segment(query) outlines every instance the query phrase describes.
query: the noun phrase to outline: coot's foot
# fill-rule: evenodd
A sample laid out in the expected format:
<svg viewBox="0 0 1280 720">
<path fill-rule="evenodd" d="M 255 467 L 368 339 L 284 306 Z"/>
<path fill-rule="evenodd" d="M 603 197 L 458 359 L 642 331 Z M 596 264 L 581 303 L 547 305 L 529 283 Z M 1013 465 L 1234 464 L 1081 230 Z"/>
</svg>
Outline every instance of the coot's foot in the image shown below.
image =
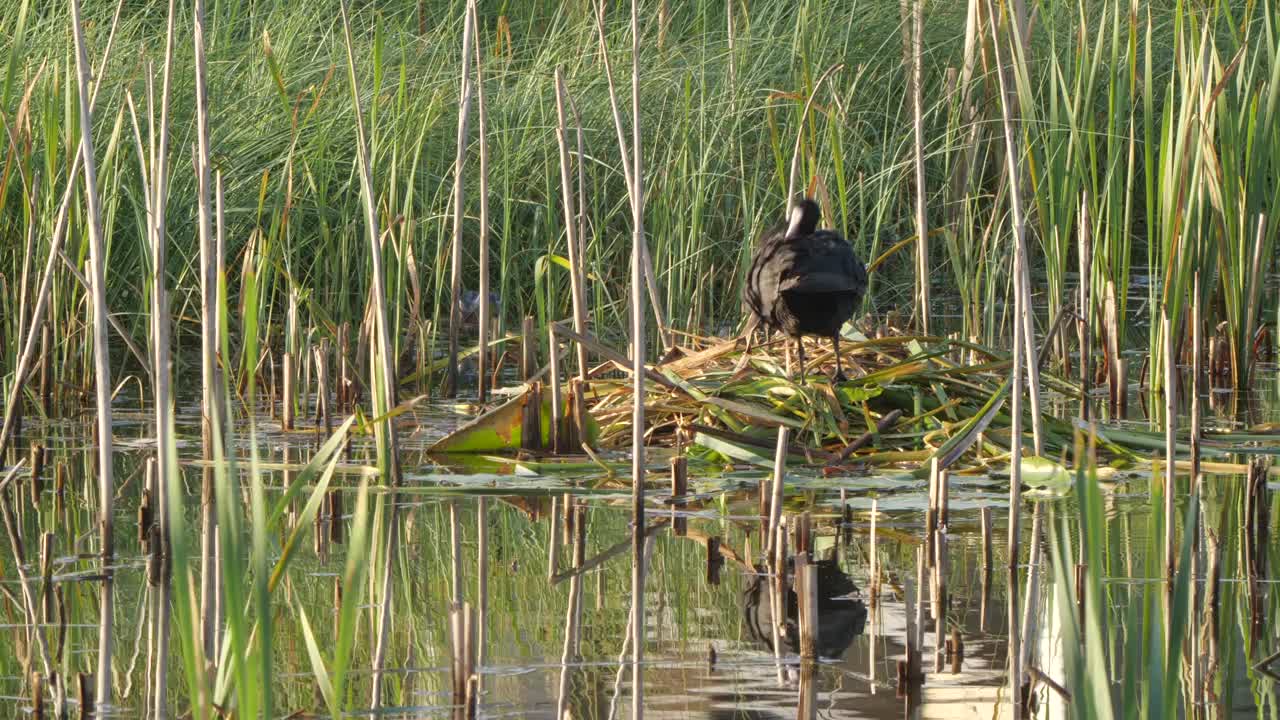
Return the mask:
<svg viewBox="0 0 1280 720">
<path fill-rule="evenodd" d="M 837 370 L 833 377 L 833 381 L 837 383 L 843 383 L 848 381 L 847 376 L 841 370 Z"/>
</svg>

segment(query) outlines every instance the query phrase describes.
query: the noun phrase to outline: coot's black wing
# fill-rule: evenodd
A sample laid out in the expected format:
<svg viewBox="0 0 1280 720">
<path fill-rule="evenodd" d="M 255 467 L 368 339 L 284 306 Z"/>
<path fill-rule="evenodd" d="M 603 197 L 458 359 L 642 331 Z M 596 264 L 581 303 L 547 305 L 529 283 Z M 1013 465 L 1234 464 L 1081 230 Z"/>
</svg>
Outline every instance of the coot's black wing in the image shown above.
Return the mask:
<svg viewBox="0 0 1280 720">
<path fill-rule="evenodd" d="M 821 230 L 802 238 L 793 239 L 790 243 L 791 253 L 786 270 L 779 285 L 779 292 L 797 292 L 807 294 L 832 293 L 851 293 L 860 299 L 865 292 L 867 282 L 866 267 L 856 258 L 849 243 L 838 232 Z"/>
<path fill-rule="evenodd" d="M 785 311 L 775 313 L 787 317 L 793 327 L 792 334 L 810 334 L 833 336 L 838 333 L 841 326 L 854 315 L 866 290 L 866 270 L 842 235 L 833 231 L 823 230 L 789 242 L 791 254 L 778 287 L 779 306 L 785 307 Z"/>
<path fill-rule="evenodd" d="M 776 301 L 778 280 L 771 269 L 776 263 L 776 257 L 785 240 L 786 227 L 779 225 L 766 232 L 757 239 L 756 247 L 742 292 L 743 310 L 756 324 L 768 322 L 771 313 L 770 308 Z"/>
</svg>

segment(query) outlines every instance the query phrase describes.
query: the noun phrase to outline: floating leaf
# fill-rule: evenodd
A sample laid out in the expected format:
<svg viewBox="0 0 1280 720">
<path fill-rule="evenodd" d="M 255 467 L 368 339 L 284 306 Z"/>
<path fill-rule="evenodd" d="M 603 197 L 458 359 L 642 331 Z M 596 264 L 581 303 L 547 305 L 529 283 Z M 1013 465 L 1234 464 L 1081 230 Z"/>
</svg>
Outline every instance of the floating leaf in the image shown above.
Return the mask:
<svg viewBox="0 0 1280 720">
<path fill-rule="evenodd" d="M 1071 487 L 1072 479 L 1070 474 L 1065 467 L 1052 460 L 1037 456 L 1031 456 L 1022 458 L 1021 469 L 1023 483 L 1033 488 L 1042 489 L 1057 492 L 1065 492 Z"/>
<path fill-rule="evenodd" d="M 522 445 L 522 420 L 525 406 L 530 398 L 527 387 L 523 393 L 499 405 L 446 435 L 428 448 L 428 453 L 489 453 L 520 449 Z M 544 389 L 542 393 L 541 422 L 542 446 L 550 443 L 550 392 Z M 586 418 L 586 442 L 593 447 L 599 439 L 599 425 L 588 412 Z"/>
</svg>

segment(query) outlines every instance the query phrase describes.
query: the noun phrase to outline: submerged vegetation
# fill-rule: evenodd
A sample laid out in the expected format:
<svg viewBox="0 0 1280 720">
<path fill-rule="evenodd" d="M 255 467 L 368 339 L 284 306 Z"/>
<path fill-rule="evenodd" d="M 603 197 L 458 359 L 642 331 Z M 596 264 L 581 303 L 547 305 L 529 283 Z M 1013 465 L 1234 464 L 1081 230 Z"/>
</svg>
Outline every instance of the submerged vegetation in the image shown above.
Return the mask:
<svg viewBox="0 0 1280 720">
<path fill-rule="evenodd" d="M 1003 2 L 638 2 L 424 0 L 398 4 L 0 0 L 0 399 L 0 502 L 8 550 L 2 568 L 0 695 L 19 696 L 34 715 L 126 709 L 200 718 L 364 711 L 472 717 L 512 700 L 520 655 L 488 637 L 563 612 L 554 715 L 613 717 L 623 696 L 644 715 L 648 648 L 670 653 L 653 616 L 693 626 L 708 604 L 686 575 L 718 587 L 726 559 L 737 567 L 733 612 L 712 611 L 719 638 L 748 629 L 782 685 L 795 670 L 802 717 L 815 716 L 819 680 L 868 619 L 850 572 L 870 604 L 869 690 L 891 649 L 909 711 L 929 703 L 947 657 L 959 673 L 971 618 L 952 599 L 981 585 L 980 634 L 991 642 L 993 703 L 1023 715 L 1064 704 L 1073 717 L 1221 717 L 1246 684 L 1258 713 L 1275 712 L 1275 594 L 1266 583 L 1274 502 L 1266 462 L 1280 436 L 1257 408 L 1273 359 L 1280 164 L 1280 10 L 1271 3 Z M 866 300 L 834 351 L 812 344 L 808 375 L 776 343 L 744 344 L 740 294 L 757 241 L 800 196 L 810 196 L 868 266 Z M 987 601 L 1003 562 L 1006 617 L 989 632 Z M 1008 495 L 1007 546 L 996 552 L 990 507 Z M 888 611 L 906 625 L 901 647 L 876 642 Z M 545 556 L 550 595 L 531 592 L 526 573 Z M 595 579 L 596 627 L 583 622 L 587 582 Z M 928 615 L 937 670 L 922 667 Z M 981 562 L 957 540 L 962 530 L 981 539 Z M 1072 497 L 1025 499 L 1024 485 Z M 1205 428 L 1204 399 L 1219 413 Z"/>
</svg>

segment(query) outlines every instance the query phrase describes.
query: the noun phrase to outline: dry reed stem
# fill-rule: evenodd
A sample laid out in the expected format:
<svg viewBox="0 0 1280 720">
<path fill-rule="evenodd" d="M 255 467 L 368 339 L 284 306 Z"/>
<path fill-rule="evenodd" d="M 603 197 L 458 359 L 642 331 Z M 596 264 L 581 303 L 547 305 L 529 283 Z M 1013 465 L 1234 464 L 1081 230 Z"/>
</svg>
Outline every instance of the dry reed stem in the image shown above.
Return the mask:
<svg viewBox="0 0 1280 720">
<path fill-rule="evenodd" d="M 575 573 L 570 583 L 569 595 L 566 612 L 565 631 L 561 662 L 561 673 L 559 681 L 556 718 L 564 718 L 568 712 L 570 668 L 570 663 L 575 660 L 578 649 L 583 589 L 583 579 L 580 571 Z M 566 495 L 570 511 L 575 517 L 573 532 L 572 561 L 574 570 L 579 571 L 584 561 L 585 546 L 585 515 L 583 507 L 575 507 Z"/>
<path fill-rule="evenodd" d="M 644 230 L 644 181 L 642 157 L 642 131 L 640 121 L 640 85 L 638 0 L 631 1 L 633 159 L 631 204 L 633 217 L 633 243 L 631 263 L 631 351 L 633 390 L 632 417 L 632 532 L 633 548 L 632 583 L 632 720 L 642 720 L 644 714 L 643 657 L 645 630 L 645 574 L 646 570 L 645 535 L 645 413 L 644 396 L 645 316 L 643 304 L 644 260 L 647 254 Z"/>
<path fill-rule="evenodd" d="M 623 636 L 624 643 L 618 658 L 618 670 L 615 678 L 613 692 L 611 698 L 607 720 L 613 720 L 617 715 L 617 705 L 621 692 L 621 684 L 628 665 L 626 660 L 636 636 L 634 623 L 636 619 L 635 600 L 633 596 L 632 607 L 628 613 L 628 621 Z M 650 536 L 644 544 L 644 560 L 647 562 L 652 553 L 654 545 L 654 539 Z M 590 566 L 590 562 L 584 564 L 582 571 L 586 571 Z"/>
<path fill-rule="evenodd" d="M 206 427 L 203 447 L 204 459 L 213 460 L 212 433 L 222 433 L 218 395 L 217 368 L 217 269 L 218 261 L 212 216 L 210 147 L 208 121 L 209 113 L 204 31 L 205 27 L 205 0 L 195 0 L 193 10 L 193 31 L 197 132 L 197 220 L 200 262 L 201 331 L 201 371 L 202 391 L 201 398 L 202 420 Z M 216 620 L 211 612 L 212 573 L 212 546 L 206 547 L 202 544 L 201 608 L 206 620 L 204 644 L 206 656 L 211 658 L 212 640 Z M 204 509 L 205 533 L 210 532 L 217 521 L 212 506 Z"/>
<path fill-rule="evenodd" d="M 562 70 L 557 66 L 554 77 L 555 81 L 557 125 L 557 143 L 559 151 L 562 199 L 569 264 L 571 300 L 575 332 L 585 333 L 587 321 L 583 282 L 584 260 L 581 253 L 579 229 L 575 221 L 574 194 L 572 183 L 571 161 L 568 145 L 568 130 L 565 107 L 567 92 Z M 586 379 L 587 367 L 586 349 L 580 342 L 576 347 L 579 378 Z M 582 164 L 582 157 L 579 153 L 578 164 Z"/>
<path fill-rule="evenodd" d="M 1080 419 L 1085 422 L 1089 422 L 1091 414 L 1091 389 L 1093 385 L 1093 321 L 1091 292 L 1092 288 L 1092 245 L 1088 198 L 1087 191 L 1082 194 L 1080 208 L 1078 260 L 1080 281 L 1079 298 L 1080 354 L 1081 388 Z"/>
<path fill-rule="evenodd" d="M 986 0 L 994 47 L 1007 161 L 1006 173 L 1009 178 L 1015 241 L 1014 274 L 1015 293 L 1012 394 L 1009 520 L 1008 525 L 1008 588 L 1017 588 L 1019 549 L 1023 403 L 1023 379 L 1024 361 L 1027 368 L 1034 367 L 1029 359 L 1022 356 L 1028 345 L 1024 340 L 1026 326 L 1019 318 L 1030 309 L 1024 305 L 1023 286 L 1024 224 L 1020 192 L 1017 186 L 1017 159 L 1003 60 L 1001 56 L 994 10 L 991 0 Z M 1010 694 L 1015 718 L 1022 716 L 1021 688 L 1022 684 L 1021 647 L 1017 592 L 1012 590 L 1008 593 L 1008 645 Z"/>
<path fill-rule="evenodd" d="M 152 292 L 153 382 L 157 445 L 156 480 L 158 486 L 160 543 L 167 561 L 169 544 L 170 512 L 181 512 L 182 498 L 170 494 L 177 465 L 169 441 L 173 433 L 170 363 L 170 324 L 166 280 L 167 237 L 166 226 L 169 167 L 170 107 L 176 15 L 176 1 L 169 0 L 158 131 L 158 137 L 152 132 L 151 195 L 149 204 L 148 231 L 153 261 Z M 167 572 L 159 590 L 157 641 L 157 681 L 154 693 L 154 717 L 161 719 L 167 716 L 168 692 L 164 669 L 168 663 L 170 628 L 170 587 Z M 95 695 L 101 702 L 110 700 L 109 693 L 100 692 Z"/>
<path fill-rule="evenodd" d="M 104 575 L 100 588 L 101 610 L 98 643 L 99 647 L 95 697 L 104 702 L 111 702 L 111 663 L 113 644 L 111 625 L 113 610 L 113 585 L 110 568 L 113 562 L 114 482 L 112 468 L 113 451 L 111 393 L 105 277 L 105 251 L 92 132 L 92 114 L 89 88 L 90 68 L 78 0 L 70 0 L 73 30 L 75 42 L 85 193 L 88 214 L 89 252 L 91 267 L 95 382 L 98 458 L 98 488 L 100 500 L 99 525 L 101 540 L 101 568 Z"/>
<path fill-rule="evenodd" d="M 597 6 L 597 27 L 600 51 L 603 62 L 609 92 L 610 106 L 615 128 L 626 186 L 633 205 L 638 191 L 636 181 L 640 174 L 634 169 L 639 166 L 639 154 L 633 156 L 626 140 L 609 58 L 604 25 L 604 0 L 600 0 Z M 646 244 L 641 247 L 644 278 L 649 298 L 655 317 L 661 341 L 666 352 L 674 348 L 674 337 L 668 325 L 648 248 Z M 636 141 L 640 136 L 638 108 L 633 114 L 634 126 L 633 130 Z M 639 90 L 634 85 L 638 71 L 633 71 L 633 102 Z M 635 157 L 635 168 L 627 162 L 628 157 Z"/>
<path fill-rule="evenodd" d="M 770 501 L 765 551 L 765 558 L 771 559 L 774 553 L 776 533 L 781 521 L 781 517 L 784 494 L 784 485 L 785 467 L 789 443 L 789 429 L 785 426 L 780 426 L 778 430 L 772 481 L 770 488 Z M 774 573 L 780 570 L 774 567 Z"/>
<path fill-rule="evenodd" d="M 474 43 L 475 83 L 477 105 L 479 172 L 479 236 L 478 240 L 479 268 L 479 303 L 477 375 L 478 397 L 481 403 L 486 401 L 489 382 L 488 378 L 490 361 L 489 340 L 492 333 L 491 326 L 489 248 L 489 212 L 488 191 L 489 157 L 487 141 L 487 117 L 484 90 L 482 54 L 478 40 Z M 470 4 L 469 9 L 473 25 L 478 25 L 475 4 Z M 479 638 L 483 638 L 484 627 L 482 622 L 478 627 Z M 483 619 L 483 606 L 478 612 Z"/>
<path fill-rule="evenodd" d="M 922 96 L 922 60 L 923 0 L 915 0 L 912 15 L 911 87 L 915 185 L 915 217 L 917 233 L 916 271 L 917 279 L 917 312 L 923 334 L 928 335 L 930 331 L 930 294 L 928 224 L 926 209 Z"/>
<path fill-rule="evenodd" d="M 458 369 L 459 337 L 462 321 L 461 314 L 462 252 L 464 208 L 464 175 L 469 118 L 472 90 L 472 80 L 469 69 L 474 31 L 473 8 L 474 0 L 468 0 L 464 21 L 463 44 L 461 55 L 461 80 L 456 152 L 454 171 L 452 219 L 452 242 L 450 254 L 450 302 L 448 332 L 448 362 L 445 393 L 449 397 L 456 394 Z"/>
</svg>

